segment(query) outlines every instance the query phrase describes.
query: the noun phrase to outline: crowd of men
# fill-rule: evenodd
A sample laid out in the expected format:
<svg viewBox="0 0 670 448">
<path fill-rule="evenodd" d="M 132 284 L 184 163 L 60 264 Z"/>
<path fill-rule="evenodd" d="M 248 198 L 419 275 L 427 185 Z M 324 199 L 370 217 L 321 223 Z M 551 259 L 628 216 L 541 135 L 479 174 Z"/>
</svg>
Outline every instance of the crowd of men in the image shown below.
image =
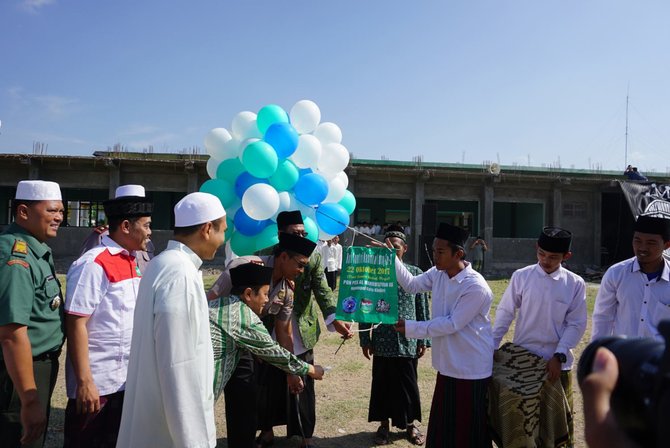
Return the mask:
<svg viewBox="0 0 670 448">
<path fill-rule="evenodd" d="M 225 240 L 226 212 L 217 197 L 201 192 L 188 194 L 174 206 L 175 227 L 167 248 L 147 264 L 153 206 L 141 186 L 122 186 L 104 205 L 109 227 L 95 236 L 98 242 L 82 254 L 69 268 L 64 301 L 47 240 L 56 237 L 64 212 L 59 185 L 45 181 L 21 181 L 12 205 L 14 221 L 0 236 L 0 439 L 7 447 L 43 446 L 62 347 L 67 338 L 66 381 L 68 401 L 65 413 L 64 447 L 215 447 L 214 401 L 224 395 L 229 447 L 272 446 L 275 426 L 287 425 L 287 435 L 300 437 L 301 446 L 312 447 L 316 421 L 314 380 L 323 379 L 324 369 L 315 363 L 314 350 L 320 336 L 319 311 L 329 329 L 347 339 L 354 336 L 350 324 L 336 319 L 335 279 L 326 274 L 339 271 L 337 241 L 327 243 L 325 253 L 307 238 L 300 211 L 283 212 L 277 216 L 278 242 L 269 256 L 241 257 L 229 263 L 209 292 L 205 291 L 200 268 L 204 260 L 211 260 Z M 574 446 L 571 372 L 574 349 L 583 337 L 587 323 L 585 281 L 562 266 L 571 256 L 572 232 L 558 227 L 544 227 L 536 243 L 537 263 L 515 271 L 491 322 L 492 293 L 486 281 L 465 258 L 468 231 L 442 222 L 433 241 L 434 267 L 425 272 L 403 262 L 408 229 L 398 225 L 385 228 L 385 245 L 396 252 L 395 271 L 398 283 L 398 321 L 395 325 L 361 326 L 360 343 L 363 355 L 373 363 L 368 420 L 380 423 L 373 440 L 379 445 L 390 443 L 390 425 L 402 429 L 411 443 L 433 447 L 491 447 L 493 439 L 500 446 Z M 608 268 L 595 301 L 592 338 L 615 335 L 659 338 L 658 322 L 670 318 L 670 267 L 662 252 L 670 247 L 670 220 L 641 214 L 634 225 L 633 257 Z M 587 409 L 588 442 L 597 446 L 607 404 L 595 395 L 611 393 L 614 368 L 607 352 L 600 351 L 593 369 L 609 386 L 589 390 Z M 437 377 L 426 434 L 420 431 L 421 409 L 417 378 L 417 360 L 430 348 Z M 500 345 L 512 322 L 516 321 L 512 342 Z"/>
</svg>

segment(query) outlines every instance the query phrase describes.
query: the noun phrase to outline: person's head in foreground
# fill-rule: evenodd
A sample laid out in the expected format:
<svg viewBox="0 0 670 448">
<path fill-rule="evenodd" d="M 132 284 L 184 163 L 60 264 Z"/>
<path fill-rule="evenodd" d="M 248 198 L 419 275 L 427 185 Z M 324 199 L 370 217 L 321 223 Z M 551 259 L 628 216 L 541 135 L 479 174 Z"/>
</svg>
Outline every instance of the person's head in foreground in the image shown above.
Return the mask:
<svg viewBox="0 0 670 448">
<path fill-rule="evenodd" d="M 17 190 L 12 206 L 16 224 L 24 229 L 39 241 L 44 242 L 57 236 L 58 229 L 63 220 L 64 209 L 59 185 L 55 182 L 35 180 L 28 180 L 17 183 Z"/>
<path fill-rule="evenodd" d="M 213 259 L 219 247 L 224 243 L 227 226 L 225 218 L 226 213 L 219 199 L 212 194 L 201 192 L 195 192 L 186 196 L 177 203 L 174 208 L 175 220 L 174 239 L 187 246 L 203 260 L 209 260 Z"/>
<path fill-rule="evenodd" d="M 288 233 L 279 233 L 279 241 L 274 250 L 275 260 L 274 264 L 281 276 L 290 280 L 294 280 L 302 273 L 309 263 L 309 258 L 317 244 L 303 237 Z"/>
<path fill-rule="evenodd" d="M 457 271 L 462 268 L 465 255 L 465 244 L 469 236 L 469 232 L 465 229 L 446 223 L 440 223 L 437 232 L 433 241 L 433 256 L 436 269 L 448 272 L 446 273 Z"/>
<path fill-rule="evenodd" d="M 670 219 L 647 215 L 640 215 L 637 220 L 634 226 L 634 232 L 632 244 L 634 253 L 643 271 L 648 272 L 654 272 L 662 267 L 663 250 L 670 248 Z M 654 271 L 647 271 L 650 267 Z"/>
<path fill-rule="evenodd" d="M 271 281 L 273 268 L 250 262 L 239 265 L 230 269 L 230 274 L 232 286 L 231 293 L 237 296 L 256 314 L 260 316 L 265 305 L 269 300 L 268 296 L 269 288 Z"/>
<path fill-rule="evenodd" d="M 110 235 L 115 242 L 130 251 L 146 251 L 151 235 L 151 215 L 153 211 L 153 203 L 145 198 L 145 189 L 140 185 L 126 185 L 116 188 L 115 198 L 102 202 L 108 222 Z"/>
<path fill-rule="evenodd" d="M 562 262 L 569 260 L 572 256 L 571 247 L 572 233 L 562 228 L 548 226 L 550 227 L 544 227 L 538 238 L 536 245 L 536 253 L 539 265 L 548 275 L 560 268 Z"/>
<path fill-rule="evenodd" d="M 406 252 L 408 247 L 406 243 L 406 236 L 404 232 L 404 227 L 397 225 L 388 226 L 385 234 L 385 238 L 389 241 L 395 250 L 398 257 L 401 261 Z"/>
</svg>

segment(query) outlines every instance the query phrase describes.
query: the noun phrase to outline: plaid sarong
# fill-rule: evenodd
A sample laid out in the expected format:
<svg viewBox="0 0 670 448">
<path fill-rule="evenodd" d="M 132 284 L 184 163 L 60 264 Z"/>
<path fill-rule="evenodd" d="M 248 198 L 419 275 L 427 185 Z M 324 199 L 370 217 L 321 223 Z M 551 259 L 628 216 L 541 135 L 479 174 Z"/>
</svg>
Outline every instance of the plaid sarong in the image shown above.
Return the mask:
<svg viewBox="0 0 670 448">
<path fill-rule="evenodd" d="M 505 448 L 566 447 L 570 445 L 568 426 L 571 419 L 570 406 L 560 381 L 550 382 L 546 380 L 546 362 L 540 357 L 517 345 L 506 343 L 498 351 L 498 360 L 494 362 L 489 398 L 489 414 L 493 438 L 497 445 Z"/>
</svg>

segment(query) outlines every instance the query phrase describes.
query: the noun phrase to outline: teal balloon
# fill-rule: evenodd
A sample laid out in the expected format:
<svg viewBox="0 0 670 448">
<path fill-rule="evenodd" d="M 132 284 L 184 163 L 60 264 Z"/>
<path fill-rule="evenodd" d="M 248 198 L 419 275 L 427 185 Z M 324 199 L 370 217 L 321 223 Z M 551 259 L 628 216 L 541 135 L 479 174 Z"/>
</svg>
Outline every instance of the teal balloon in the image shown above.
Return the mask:
<svg viewBox="0 0 670 448">
<path fill-rule="evenodd" d="M 224 208 L 233 204 L 237 198 L 236 199 L 235 189 L 232 183 L 219 179 L 209 179 L 200 187 L 200 191 L 212 194 L 219 198 Z"/>
<path fill-rule="evenodd" d="M 230 240 L 231 248 L 236 255 L 241 256 L 248 255 L 252 255 L 256 250 L 256 236 L 246 236 L 238 232 L 234 232 Z"/>
<path fill-rule="evenodd" d="M 259 233 L 256 237 L 256 250 L 262 250 L 269 247 L 276 245 L 279 241 L 278 236 L 278 229 L 277 224 L 274 223 L 269 225 Z"/>
<path fill-rule="evenodd" d="M 276 171 L 269 179 L 270 184 L 278 191 L 288 191 L 292 189 L 298 180 L 299 176 L 299 170 L 293 162 L 289 160 L 284 160 L 278 164 Z"/>
<path fill-rule="evenodd" d="M 318 240 L 319 231 L 316 222 L 311 218 L 302 215 L 304 226 L 307 233 L 306 238 L 316 243 Z"/>
<path fill-rule="evenodd" d="M 278 165 L 278 157 L 273 147 L 267 143 L 262 141 L 256 141 L 246 146 L 242 155 L 242 164 L 251 175 L 258 178 L 268 178 L 276 172 Z"/>
<path fill-rule="evenodd" d="M 242 173 L 246 170 L 240 161 L 236 156 L 235 158 L 227 159 L 220 163 L 217 169 L 216 176 L 217 179 L 225 180 L 235 185 L 236 178 Z"/>
<path fill-rule="evenodd" d="M 262 135 L 264 135 L 270 126 L 276 123 L 289 123 L 289 116 L 280 106 L 271 104 L 260 109 L 257 115 L 257 126 Z"/>
<path fill-rule="evenodd" d="M 234 232 L 234 221 L 232 217 L 228 212 L 226 215 L 226 222 L 227 226 L 224 236 L 225 234 L 225 240 L 229 242 Z"/>
<path fill-rule="evenodd" d="M 348 215 L 352 214 L 356 207 L 356 200 L 354 196 L 350 191 L 346 190 L 344 195 L 342 199 L 338 202 L 346 211 Z"/>
</svg>

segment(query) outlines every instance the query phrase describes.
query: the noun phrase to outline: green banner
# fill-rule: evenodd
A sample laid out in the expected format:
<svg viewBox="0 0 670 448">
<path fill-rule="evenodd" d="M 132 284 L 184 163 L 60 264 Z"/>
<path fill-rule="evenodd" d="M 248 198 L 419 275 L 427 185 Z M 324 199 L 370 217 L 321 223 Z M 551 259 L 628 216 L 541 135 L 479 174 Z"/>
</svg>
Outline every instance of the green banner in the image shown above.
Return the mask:
<svg viewBox="0 0 670 448">
<path fill-rule="evenodd" d="M 339 285 L 339 292 L 336 316 L 338 320 L 352 321 L 364 323 L 377 323 L 392 324 L 398 321 L 398 301 L 397 284 L 395 272 L 395 251 L 385 248 L 372 248 L 353 246 L 344 249 L 342 270 Z"/>
</svg>

